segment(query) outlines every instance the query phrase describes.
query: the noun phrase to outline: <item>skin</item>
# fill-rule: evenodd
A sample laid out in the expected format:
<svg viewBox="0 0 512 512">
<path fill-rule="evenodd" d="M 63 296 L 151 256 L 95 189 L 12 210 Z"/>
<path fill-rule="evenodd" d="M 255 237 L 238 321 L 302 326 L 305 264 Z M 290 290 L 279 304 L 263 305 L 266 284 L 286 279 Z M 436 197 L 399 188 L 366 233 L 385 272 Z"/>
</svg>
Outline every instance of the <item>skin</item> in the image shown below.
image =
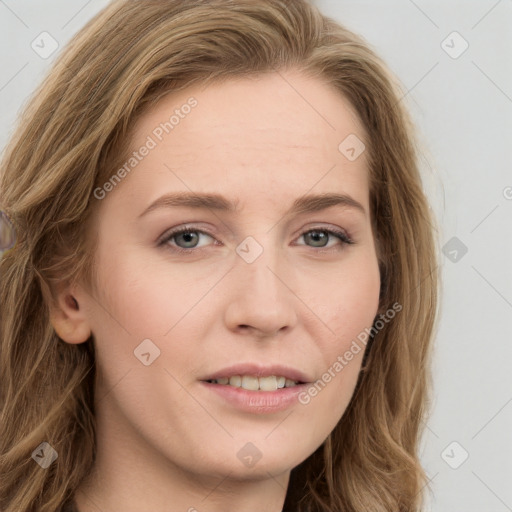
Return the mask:
<svg viewBox="0 0 512 512">
<path fill-rule="evenodd" d="M 191 87 L 163 98 L 136 122 L 131 142 L 136 151 L 160 123 L 193 96 L 199 103 L 97 206 L 95 228 L 100 240 L 96 260 L 101 285 L 95 297 L 84 286 L 62 287 L 51 316 L 54 328 L 65 343 L 83 343 L 93 334 L 97 359 L 96 401 L 98 456 L 93 473 L 75 494 L 80 512 L 125 510 L 224 512 L 282 511 L 291 469 L 312 454 L 339 422 L 354 391 L 363 356 L 362 350 L 307 404 L 296 403 L 284 411 L 264 414 L 239 411 L 202 385 L 199 379 L 238 362 L 278 363 L 299 369 L 315 382 L 349 347 L 358 334 L 371 326 L 378 309 L 380 278 L 369 212 L 369 187 L 366 154 L 350 162 L 337 147 L 351 133 L 364 140 L 364 131 L 349 103 L 332 88 L 295 70 Z M 238 213 L 180 207 L 160 208 L 138 219 L 139 214 L 165 192 L 217 192 L 240 204 Z M 344 206 L 335 206 L 313 213 L 287 215 L 292 202 L 305 194 L 334 192 L 348 194 L 363 206 L 366 213 Z M 160 350 L 160 356 L 146 367 L 133 354 L 137 346 L 148 337 Z M 172 228 L 185 226 L 210 232 L 189 239 L 178 236 L 159 248 L 157 240 Z M 250 235 L 264 250 L 251 264 L 237 254 L 236 247 Z M 343 229 L 355 243 L 347 246 L 333 235 L 320 242 L 308 235 L 312 229 Z M 250 441 L 263 456 L 253 467 L 244 466 L 236 453 Z M 172 252 L 175 247 L 193 247 L 189 255 Z"/>
</svg>

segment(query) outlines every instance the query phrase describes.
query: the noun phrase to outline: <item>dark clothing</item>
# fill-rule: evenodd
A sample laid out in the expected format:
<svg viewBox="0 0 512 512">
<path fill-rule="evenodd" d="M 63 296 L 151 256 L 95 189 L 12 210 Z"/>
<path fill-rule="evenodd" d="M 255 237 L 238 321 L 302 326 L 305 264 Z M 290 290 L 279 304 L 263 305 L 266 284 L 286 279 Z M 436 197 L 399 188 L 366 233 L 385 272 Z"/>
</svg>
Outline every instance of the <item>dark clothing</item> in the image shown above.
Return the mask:
<svg viewBox="0 0 512 512">
<path fill-rule="evenodd" d="M 61 510 L 61 512 L 78 512 L 78 509 L 77 509 L 74 501 L 69 501 L 71 502 L 67 502 Z"/>
</svg>

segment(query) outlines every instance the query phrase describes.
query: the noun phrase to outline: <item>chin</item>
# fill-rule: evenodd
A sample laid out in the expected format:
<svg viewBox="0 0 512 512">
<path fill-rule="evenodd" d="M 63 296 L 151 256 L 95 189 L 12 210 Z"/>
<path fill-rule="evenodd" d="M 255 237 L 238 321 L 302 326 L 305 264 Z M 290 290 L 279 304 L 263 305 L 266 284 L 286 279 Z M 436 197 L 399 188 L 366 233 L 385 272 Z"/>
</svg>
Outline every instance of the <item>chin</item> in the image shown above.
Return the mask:
<svg viewBox="0 0 512 512">
<path fill-rule="evenodd" d="M 217 450 L 213 453 L 204 454 L 200 467 L 196 467 L 195 471 L 209 477 L 224 478 L 228 477 L 232 480 L 247 481 L 267 480 L 271 477 L 276 477 L 290 471 L 308 457 L 314 450 L 299 453 L 296 444 L 285 447 L 278 447 L 269 445 L 263 446 L 263 443 L 256 443 L 235 441 L 236 449 L 232 445 L 221 451 Z"/>
<path fill-rule="evenodd" d="M 276 478 L 291 471 L 296 466 L 301 462 L 299 461 L 291 460 L 287 461 L 283 460 L 276 461 L 272 460 L 271 461 L 267 460 L 266 462 L 261 459 L 252 467 L 247 467 L 242 464 L 235 464 L 228 473 L 230 474 L 229 478 L 236 481 L 262 481 L 267 480 L 272 477 Z"/>
</svg>

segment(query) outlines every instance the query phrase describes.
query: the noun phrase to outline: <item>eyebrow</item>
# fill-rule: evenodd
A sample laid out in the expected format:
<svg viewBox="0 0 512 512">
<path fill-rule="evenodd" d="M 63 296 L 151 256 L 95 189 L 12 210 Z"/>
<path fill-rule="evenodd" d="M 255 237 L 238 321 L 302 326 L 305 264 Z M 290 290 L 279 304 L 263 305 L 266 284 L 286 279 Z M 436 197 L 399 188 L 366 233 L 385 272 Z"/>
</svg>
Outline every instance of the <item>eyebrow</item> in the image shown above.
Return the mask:
<svg viewBox="0 0 512 512">
<path fill-rule="evenodd" d="M 139 219 L 152 211 L 162 208 L 179 207 L 183 207 L 199 209 L 210 209 L 230 213 L 237 213 L 240 200 L 232 201 L 221 195 L 212 193 L 186 193 L 172 193 L 166 194 L 157 199 L 139 215 Z M 349 195 L 345 194 L 331 193 L 325 193 L 302 196 L 296 199 L 286 214 L 301 214 L 318 212 L 334 206 L 340 206 L 356 210 L 366 215 L 366 211 L 363 205 Z"/>
</svg>

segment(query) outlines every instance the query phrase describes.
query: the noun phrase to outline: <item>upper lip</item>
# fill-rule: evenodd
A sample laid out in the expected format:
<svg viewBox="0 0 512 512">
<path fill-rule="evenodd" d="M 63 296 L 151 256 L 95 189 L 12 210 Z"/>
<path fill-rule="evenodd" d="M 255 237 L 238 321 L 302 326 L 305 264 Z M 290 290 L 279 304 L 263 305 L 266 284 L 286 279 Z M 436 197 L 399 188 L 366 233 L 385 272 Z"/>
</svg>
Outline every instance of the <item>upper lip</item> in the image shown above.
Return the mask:
<svg viewBox="0 0 512 512">
<path fill-rule="evenodd" d="M 254 376 L 258 377 L 281 376 L 294 381 L 302 383 L 308 383 L 311 381 L 309 377 L 300 371 L 294 368 L 282 365 L 261 365 L 253 363 L 242 363 L 224 368 L 209 375 L 204 378 L 200 379 L 204 381 L 235 376 L 237 375 L 242 376 Z"/>
</svg>

